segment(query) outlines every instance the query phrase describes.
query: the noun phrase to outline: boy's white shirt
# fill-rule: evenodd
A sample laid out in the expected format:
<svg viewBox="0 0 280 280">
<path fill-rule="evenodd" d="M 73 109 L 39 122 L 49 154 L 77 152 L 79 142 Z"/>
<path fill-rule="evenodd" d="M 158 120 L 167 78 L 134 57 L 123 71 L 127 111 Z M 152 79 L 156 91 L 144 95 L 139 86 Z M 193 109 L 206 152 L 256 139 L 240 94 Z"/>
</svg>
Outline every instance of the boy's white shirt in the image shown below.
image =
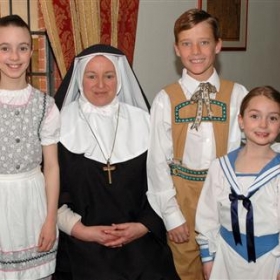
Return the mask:
<svg viewBox="0 0 280 280">
<path fill-rule="evenodd" d="M 148 198 L 151 205 L 158 215 L 162 217 L 167 230 L 173 229 L 183 224 L 186 220 L 181 211 L 175 197 L 176 193 L 170 173 L 169 163 L 173 158 L 173 148 L 171 128 L 171 106 L 169 97 L 164 90 L 161 90 L 155 98 L 151 110 L 151 124 L 152 128 L 150 136 L 150 141 L 147 164 L 148 182 L 149 189 L 147 193 Z M 208 169 L 212 160 L 216 158 L 216 150 L 212 123 L 201 122 L 197 132 L 195 129 L 191 130 L 189 125 L 182 163 L 191 169 Z M 245 87 L 239 84 L 235 83 L 232 93 L 230 108 L 230 118 L 228 146 L 228 152 L 233 150 L 240 146 L 241 133 L 238 123 L 238 114 L 241 102 L 243 98 L 248 92 Z M 196 90 L 200 82 L 189 76 L 184 68 L 182 77 L 178 80 L 188 101 Z M 215 69 L 214 72 L 208 80 L 202 82 L 209 82 L 216 87 L 218 92 L 220 88 L 220 79 Z M 210 97 L 215 99 L 216 94 L 214 94 Z"/>
</svg>

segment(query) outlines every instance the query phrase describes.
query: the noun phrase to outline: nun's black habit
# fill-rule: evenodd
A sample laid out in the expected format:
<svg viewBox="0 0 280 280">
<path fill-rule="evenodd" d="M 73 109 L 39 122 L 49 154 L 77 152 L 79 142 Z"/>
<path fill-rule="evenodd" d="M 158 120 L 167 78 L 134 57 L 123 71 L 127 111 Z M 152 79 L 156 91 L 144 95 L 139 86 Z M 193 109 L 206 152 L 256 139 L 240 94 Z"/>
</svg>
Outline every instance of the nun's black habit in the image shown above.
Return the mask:
<svg viewBox="0 0 280 280">
<path fill-rule="evenodd" d="M 61 141 L 59 148 L 59 156 L 61 175 L 61 187 L 60 204 L 61 208 L 68 206 L 85 226 L 104 225 L 133 222 L 141 223 L 149 229 L 149 233 L 121 247 L 115 248 L 106 247 L 95 242 L 84 242 L 70 236 L 72 224 L 59 227 L 68 234 L 61 232 L 55 279 L 72 280 L 176 280 L 180 280 L 175 271 L 171 252 L 166 241 L 166 232 L 161 218 L 153 211 L 148 202 L 146 195 L 147 188 L 146 163 L 149 129 L 149 119 L 147 102 L 129 65 L 123 53 L 113 47 L 102 45 L 97 45 L 84 50 L 75 60 L 58 91 L 56 98 L 58 106 L 62 108 L 62 118 Z M 103 54 L 112 61 L 116 69 L 118 82 L 118 95 L 113 102 L 104 108 L 105 114 L 99 119 L 100 109 L 89 104 L 82 92 L 81 79 L 84 69 L 84 65 L 96 54 Z M 111 172 L 112 178 L 112 184 L 108 180 L 108 172 L 104 171 L 106 164 L 106 159 L 103 155 L 109 153 L 103 141 L 108 132 L 108 139 L 114 137 L 114 131 L 110 131 L 108 123 L 113 123 L 112 128 L 116 123 L 116 118 L 119 118 L 118 131 L 114 148 L 111 159 L 111 164 L 116 168 Z M 108 122 L 101 123 L 105 117 Z"/>
</svg>

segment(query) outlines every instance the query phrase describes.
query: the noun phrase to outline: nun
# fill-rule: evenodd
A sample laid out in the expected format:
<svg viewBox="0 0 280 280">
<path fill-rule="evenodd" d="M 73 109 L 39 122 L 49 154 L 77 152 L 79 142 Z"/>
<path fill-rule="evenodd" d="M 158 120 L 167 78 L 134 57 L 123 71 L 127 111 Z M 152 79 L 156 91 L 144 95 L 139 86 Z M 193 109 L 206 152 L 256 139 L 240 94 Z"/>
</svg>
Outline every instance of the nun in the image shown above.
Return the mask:
<svg viewBox="0 0 280 280">
<path fill-rule="evenodd" d="M 59 146 L 59 158 L 61 177 L 61 188 L 58 221 L 60 236 L 55 280 L 180 280 L 174 266 L 171 252 L 166 241 L 166 233 L 162 220 L 152 209 L 146 197 L 147 187 L 146 162 L 149 133 L 149 106 L 147 101 L 125 55 L 119 50 L 111 46 L 99 44 L 89 47 L 76 56 L 55 97 L 57 105 L 61 110 L 61 134 Z"/>
</svg>

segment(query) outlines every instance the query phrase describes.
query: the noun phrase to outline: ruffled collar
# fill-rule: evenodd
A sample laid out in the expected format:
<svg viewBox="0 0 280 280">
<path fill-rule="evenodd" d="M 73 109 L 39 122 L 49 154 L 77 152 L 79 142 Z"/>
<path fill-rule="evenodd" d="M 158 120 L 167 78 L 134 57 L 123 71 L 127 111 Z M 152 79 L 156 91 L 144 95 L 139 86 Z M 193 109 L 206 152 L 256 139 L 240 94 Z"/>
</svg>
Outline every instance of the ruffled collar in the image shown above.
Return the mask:
<svg viewBox="0 0 280 280">
<path fill-rule="evenodd" d="M 0 102 L 5 104 L 14 105 L 22 105 L 27 103 L 30 97 L 32 91 L 32 87 L 29 83 L 26 88 L 17 90 L 12 90 L 0 89 Z"/>
</svg>

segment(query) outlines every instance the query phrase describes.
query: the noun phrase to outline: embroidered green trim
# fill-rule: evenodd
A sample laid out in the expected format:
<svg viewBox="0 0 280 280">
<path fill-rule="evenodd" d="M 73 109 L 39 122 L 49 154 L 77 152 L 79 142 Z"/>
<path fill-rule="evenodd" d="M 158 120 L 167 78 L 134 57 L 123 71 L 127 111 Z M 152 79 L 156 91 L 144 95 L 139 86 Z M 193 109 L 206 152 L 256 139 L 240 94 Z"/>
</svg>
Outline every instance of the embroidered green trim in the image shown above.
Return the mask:
<svg viewBox="0 0 280 280">
<path fill-rule="evenodd" d="M 180 165 L 172 163 L 169 164 L 171 175 L 173 176 L 177 176 L 182 178 L 186 180 L 197 181 L 205 181 L 208 170 L 207 169 L 198 171 L 189 169 Z"/>
<path fill-rule="evenodd" d="M 207 116 L 202 116 L 202 121 L 209 121 L 226 122 L 227 118 L 227 104 L 223 102 L 215 100 L 210 100 L 210 104 L 216 105 L 222 108 L 222 116 L 220 117 L 212 116 L 212 118 L 210 118 Z M 191 104 L 191 101 L 185 101 L 185 102 L 178 104 L 175 108 L 175 123 L 184 123 L 193 122 L 195 121 L 195 117 L 185 118 L 180 118 L 179 113 L 180 110 L 185 107 Z"/>
</svg>

